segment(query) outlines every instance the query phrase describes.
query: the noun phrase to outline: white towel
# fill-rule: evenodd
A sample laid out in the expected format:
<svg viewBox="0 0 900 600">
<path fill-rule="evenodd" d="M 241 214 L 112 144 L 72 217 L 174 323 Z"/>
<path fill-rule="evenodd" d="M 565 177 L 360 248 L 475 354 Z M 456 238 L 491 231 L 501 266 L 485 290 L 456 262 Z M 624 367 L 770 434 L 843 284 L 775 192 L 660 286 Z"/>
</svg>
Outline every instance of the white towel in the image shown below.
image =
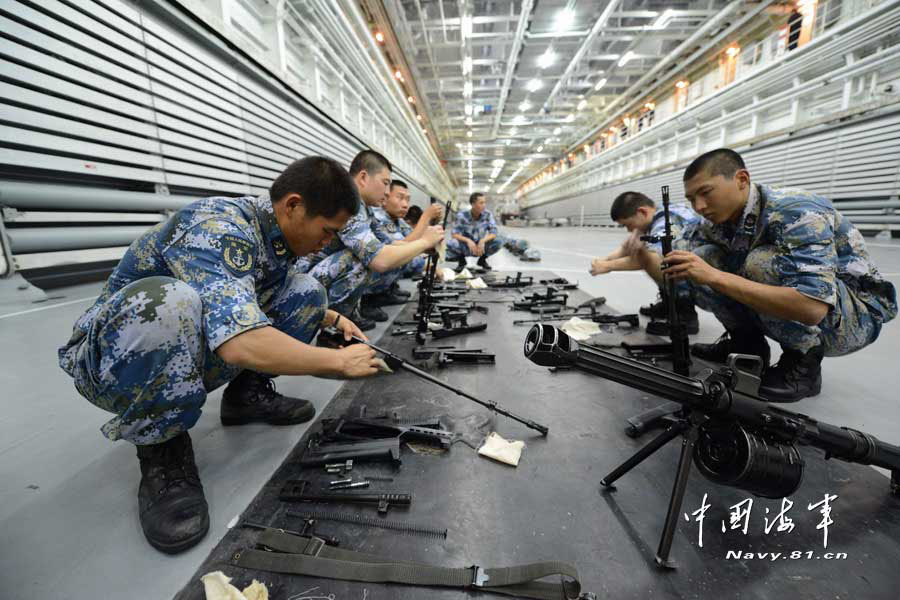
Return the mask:
<svg viewBox="0 0 900 600">
<path fill-rule="evenodd" d="M 521 441 L 508 441 L 495 432 L 491 432 L 485 440 L 482 446 L 478 449 L 478 454 L 482 455 L 515 467 L 519 462 L 525 443 Z"/>
</svg>

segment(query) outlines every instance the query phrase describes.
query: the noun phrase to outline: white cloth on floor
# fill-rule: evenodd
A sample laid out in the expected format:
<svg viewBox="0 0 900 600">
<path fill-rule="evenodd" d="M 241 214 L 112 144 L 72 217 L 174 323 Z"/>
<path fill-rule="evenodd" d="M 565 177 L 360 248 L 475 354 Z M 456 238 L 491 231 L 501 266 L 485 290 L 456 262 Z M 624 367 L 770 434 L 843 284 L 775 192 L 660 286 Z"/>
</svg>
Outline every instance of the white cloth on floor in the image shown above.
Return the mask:
<svg viewBox="0 0 900 600">
<path fill-rule="evenodd" d="M 473 274 L 467 269 L 469 268 L 465 268 L 454 276 L 456 280 L 468 280 L 473 278 Z"/>
<path fill-rule="evenodd" d="M 481 277 L 476 277 L 478 278 L 471 279 L 466 282 L 468 287 L 471 289 L 486 289 L 488 286 Z"/>
<path fill-rule="evenodd" d="M 577 341 L 587 341 L 591 336 L 601 332 L 599 325 L 592 321 L 582 319 L 578 317 L 573 317 L 562 325 L 561 329 L 571 337 Z"/>
<path fill-rule="evenodd" d="M 268 600 L 269 596 L 268 591 L 265 585 L 254 579 L 250 585 L 246 587 L 241 591 L 234 586 L 230 584 L 231 578 L 227 577 L 222 571 L 214 571 L 207 574 L 201 577 L 204 587 L 206 600 Z"/>
<path fill-rule="evenodd" d="M 447 282 L 455 280 L 456 274 L 452 268 L 446 268 L 441 268 L 442 280 Z"/>
<path fill-rule="evenodd" d="M 479 454 L 513 466 L 517 466 L 525 445 L 524 441 L 508 441 L 495 432 L 491 432 L 487 437 L 478 451 Z"/>
</svg>

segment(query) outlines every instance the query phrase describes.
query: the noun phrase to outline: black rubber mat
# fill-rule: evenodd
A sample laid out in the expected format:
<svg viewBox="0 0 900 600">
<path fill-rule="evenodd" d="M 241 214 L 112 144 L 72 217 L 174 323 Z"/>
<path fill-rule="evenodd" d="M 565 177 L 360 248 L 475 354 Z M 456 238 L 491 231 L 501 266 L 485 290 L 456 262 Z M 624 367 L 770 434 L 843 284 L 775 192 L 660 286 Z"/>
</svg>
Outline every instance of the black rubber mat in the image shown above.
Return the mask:
<svg viewBox="0 0 900 600">
<path fill-rule="evenodd" d="M 448 529 L 447 539 L 419 537 L 343 523 L 319 522 L 317 533 L 338 538 L 342 548 L 381 555 L 390 560 L 411 560 L 449 567 L 494 567 L 553 560 L 576 564 L 584 589 L 600 598 L 896 598 L 900 549 L 900 498 L 890 495 L 887 478 L 868 467 L 823 459 L 819 451 L 800 449 L 807 465 L 803 486 L 790 498 L 792 530 L 764 532 L 781 510 L 781 501 L 760 499 L 744 491 L 711 483 L 693 470 L 671 552 L 679 568 L 660 570 L 654 561 L 681 446 L 678 438 L 617 482 L 617 491 L 600 491 L 599 480 L 651 439 L 653 432 L 635 440 L 623 435 L 624 419 L 659 404 L 659 400 L 601 378 L 574 371 L 553 373 L 526 360 L 522 349 L 528 326 L 512 326 L 512 319 L 529 317 L 502 304 L 490 304 L 490 314 L 471 317 L 488 321 L 488 331 L 440 341 L 462 347 L 483 348 L 497 354 L 496 365 L 458 366 L 433 371 L 439 378 L 551 428 L 546 438 L 504 417 L 494 417 L 494 429 L 507 438 L 527 443 L 517 469 L 486 459 L 461 442 L 442 453 L 404 447 L 399 471 L 384 465 L 358 465 L 351 474 L 393 477 L 390 483 L 373 482 L 368 491 L 408 492 L 414 496 L 409 509 L 392 509 L 387 518 Z M 255 578 L 267 584 L 274 600 L 500 597 L 474 591 L 360 583 L 247 571 L 227 564 L 235 550 L 252 548 L 259 532 L 236 527 L 228 532 L 177 598 L 204 598 L 199 575 L 221 569 L 241 588 Z M 397 412 L 402 418 L 439 417 L 449 425 L 467 429 L 470 436 L 490 415 L 484 408 L 404 372 L 347 383 L 319 419 L 366 409 L 369 416 Z M 331 477 L 321 469 L 303 470 L 296 464 L 307 439 L 303 439 L 243 514 L 242 520 L 295 530 L 303 524 L 285 516 L 286 511 L 327 510 L 377 517 L 375 509 L 279 502 L 278 493 L 285 480 L 301 478 L 325 484 Z M 409 359 L 414 339 L 387 335 L 379 343 Z M 818 506 L 828 493 L 833 496 L 826 549 Z M 752 500 L 746 534 L 743 519 L 731 522 L 732 506 Z M 627 330 L 609 327 L 596 341 L 620 342 Z M 509 298 L 513 292 L 483 292 L 469 296 L 486 299 Z M 696 513 L 706 498 L 701 547 Z M 570 292 L 573 301 L 588 299 L 582 292 Z M 400 319 L 411 319 L 412 303 L 401 314 Z M 642 342 L 644 336 L 637 332 L 626 339 Z"/>
</svg>

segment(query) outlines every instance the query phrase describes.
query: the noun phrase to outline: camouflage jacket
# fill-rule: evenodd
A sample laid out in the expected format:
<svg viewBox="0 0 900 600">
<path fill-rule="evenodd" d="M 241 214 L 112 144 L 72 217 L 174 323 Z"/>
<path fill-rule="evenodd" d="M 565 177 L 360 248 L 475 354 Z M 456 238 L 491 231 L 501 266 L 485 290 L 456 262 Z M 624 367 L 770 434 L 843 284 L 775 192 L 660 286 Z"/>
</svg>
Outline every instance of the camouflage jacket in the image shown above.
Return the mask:
<svg viewBox="0 0 900 600">
<path fill-rule="evenodd" d="M 882 277 L 871 260 L 862 235 L 849 220 L 836 210 L 827 198 L 798 189 L 781 189 L 754 184 L 742 215 L 736 224 L 728 223 L 716 225 L 704 220 L 692 231 L 689 242 L 692 249 L 710 243 L 726 250 L 729 269 L 737 272 L 752 248 L 769 244 L 777 250 L 773 265 L 781 275 L 783 286 L 793 288 L 805 295 L 834 306 L 837 300 L 835 285 L 838 278 L 885 323 L 897 314 L 896 289 Z"/>
<path fill-rule="evenodd" d="M 700 223 L 702 219 L 698 214 L 693 211 L 689 205 L 685 204 L 670 204 L 669 210 L 670 216 L 670 222 L 673 241 L 681 239 Z M 657 236 L 661 237 L 665 235 L 665 221 L 663 208 L 659 208 L 654 215 L 647 235 Z M 646 242 L 646 247 L 650 250 L 662 255 L 662 242 Z"/>
<path fill-rule="evenodd" d="M 151 228 L 133 242 L 108 279 L 98 299 L 76 322 L 72 337 L 61 353 L 81 341 L 87 334 L 96 315 L 111 295 L 136 280 L 154 276 L 172 277 L 188 284 L 200 295 L 203 307 L 202 318 L 210 350 L 214 350 L 230 338 L 244 331 L 271 324 L 263 311 L 284 283 L 294 256 L 288 247 L 277 222 L 268 195 L 257 197 L 212 197 L 196 201 L 180 209 L 166 221 Z"/>
<path fill-rule="evenodd" d="M 373 208 L 373 230 L 376 236 L 385 244 L 389 244 L 395 241 L 401 241 L 411 233 L 413 229 L 405 220 L 392 218 L 383 208 Z"/>
<path fill-rule="evenodd" d="M 301 271 L 306 272 L 328 256 L 347 249 L 367 267 L 386 243 L 376 235 L 377 226 L 373 228 L 375 221 L 373 209 L 360 200 L 359 210 L 352 216 L 329 244 L 323 250 L 300 259 L 298 265 Z"/>
<path fill-rule="evenodd" d="M 490 211 L 485 210 L 480 214 L 478 219 L 473 219 L 471 211 L 457 211 L 452 232 L 452 233 L 464 236 L 476 243 L 489 234 L 498 234 L 498 228 L 495 219 Z"/>
</svg>

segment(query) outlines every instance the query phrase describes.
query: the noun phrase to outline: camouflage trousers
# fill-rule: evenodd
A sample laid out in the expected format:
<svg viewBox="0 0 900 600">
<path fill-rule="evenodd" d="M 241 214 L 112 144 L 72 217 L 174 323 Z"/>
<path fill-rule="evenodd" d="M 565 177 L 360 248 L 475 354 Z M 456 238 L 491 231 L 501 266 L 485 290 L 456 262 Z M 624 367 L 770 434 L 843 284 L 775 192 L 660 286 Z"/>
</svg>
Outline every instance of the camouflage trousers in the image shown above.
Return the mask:
<svg viewBox="0 0 900 600">
<path fill-rule="evenodd" d="M 458 261 L 461 257 L 474 256 L 469 249 L 467 244 L 455 239 L 451 239 L 447 242 L 446 249 L 446 261 Z M 495 238 L 485 244 L 484 258 L 488 257 L 498 252 L 502 247 L 502 243 L 499 239 Z"/>
<path fill-rule="evenodd" d="M 139 445 L 162 443 L 191 428 L 199 418 L 208 393 L 234 379 L 243 369 L 225 363 L 209 347 L 204 330 L 202 300 L 196 291 L 184 282 L 168 277 L 149 277 L 131 283 L 112 295 L 98 312 L 87 335 L 74 345 L 61 350 L 60 364 L 75 365 L 70 373 L 80 394 L 100 408 L 117 415 L 101 427 L 102 433 L 111 440 L 123 439 Z M 263 310 L 276 328 L 306 344 L 313 339 L 324 317 L 327 301 L 324 289 L 308 275 L 296 273 L 288 277 L 285 284 Z"/>
<path fill-rule="evenodd" d="M 349 316 L 363 295 L 386 290 L 402 276 L 402 267 L 382 273 L 372 271 L 349 251 L 345 249 L 328 256 L 312 267 L 308 272 L 326 289 L 331 310 Z"/>
<path fill-rule="evenodd" d="M 697 306 L 712 313 L 729 331 L 754 329 L 779 342 L 783 348 L 804 352 L 822 344 L 826 356 L 839 356 L 848 354 L 863 348 L 877 339 L 881 328 L 881 322 L 873 316 L 870 310 L 842 280 L 835 279 L 837 302 L 819 325 L 811 326 L 758 313 L 753 309 L 713 290 L 708 286 L 691 284 Z M 742 265 L 733 265 L 721 248 L 713 245 L 705 245 L 694 250 L 695 254 L 717 269 L 735 274 L 755 282 L 777 286 L 783 286 L 782 278 L 774 267 L 775 248 L 771 246 L 760 246 L 751 251 Z"/>
</svg>

